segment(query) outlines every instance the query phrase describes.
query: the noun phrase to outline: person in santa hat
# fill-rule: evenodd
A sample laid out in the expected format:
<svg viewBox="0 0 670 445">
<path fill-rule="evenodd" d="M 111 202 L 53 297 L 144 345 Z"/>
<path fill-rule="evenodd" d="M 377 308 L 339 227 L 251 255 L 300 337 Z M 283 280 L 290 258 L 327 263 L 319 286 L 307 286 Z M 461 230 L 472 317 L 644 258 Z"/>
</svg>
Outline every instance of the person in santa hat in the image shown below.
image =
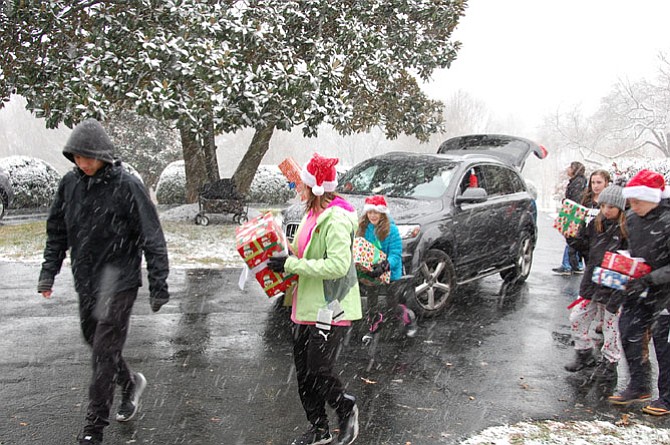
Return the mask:
<svg viewBox="0 0 670 445">
<path fill-rule="evenodd" d="M 402 241 L 398 228 L 390 215 L 385 197 L 380 195 L 366 197 L 356 236 L 364 238 L 386 254 L 386 259 L 377 263 L 368 275 L 374 278 L 379 277 L 389 270 L 391 284 L 387 286 L 381 285 L 364 286 L 367 297 L 369 331 L 362 339 L 364 343 L 370 343 L 381 325 L 389 315 L 387 311 L 379 311 L 378 300 L 380 294 L 385 294 L 388 307 L 395 312 L 405 328 L 407 337 L 414 337 L 418 329 L 414 312 L 406 306 L 403 286 L 399 285 L 402 274 Z"/>
<path fill-rule="evenodd" d="M 268 267 L 275 272 L 284 272 L 298 275 L 298 285 L 293 289 L 291 318 L 294 323 L 294 358 L 300 398 L 310 425 L 305 433 L 293 441 L 291 445 L 327 444 L 333 440 L 325 407 L 326 403 L 334 409 L 339 419 L 339 434 L 334 444 L 345 445 L 353 443 L 358 434 L 358 409 L 355 396 L 347 392 L 334 367 L 342 341 L 353 321 L 362 318 L 361 298 L 352 253 L 352 244 L 358 221 L 355 208 L 335 192 L 337 181 L 336 165 L 339 159 L 314 155 L 301 171 L 302 184 L 297 188 L 307 208 L 297 230 L 292 247 L 295 255 L 269 258 Z"/>
<path fill-rule="evenodd" d="M 611 404 L 626 405 L 651 399 L 650 382 L 650 369 L 644 349 L 646 348 L 646 332 L 651 329 L 659 370 L 658 380 L 659 398 L 642 408 L 644 413 L 661 416 L 670 414 L 670 346 L 668 342 L 670 327 L 670 317 L 668 311 L 670 300 L 670 204 L 668 200 L 670 192 L 662 175 L 645 169 L 637 173 L 624 187 L 623 196 L 628 199 L 630 210 L 627 216 L 627 227 L 629 235 L 629 248 L 631 256 L 643 258 L 652 270 L 648 275 L 627 282 L 623 293 L 624 300 L 620 317 L 620 328 L 622 344 L 630 372 L 630 380 L 625 390 L 619 394 L 608 397 Z"/>
</svg>

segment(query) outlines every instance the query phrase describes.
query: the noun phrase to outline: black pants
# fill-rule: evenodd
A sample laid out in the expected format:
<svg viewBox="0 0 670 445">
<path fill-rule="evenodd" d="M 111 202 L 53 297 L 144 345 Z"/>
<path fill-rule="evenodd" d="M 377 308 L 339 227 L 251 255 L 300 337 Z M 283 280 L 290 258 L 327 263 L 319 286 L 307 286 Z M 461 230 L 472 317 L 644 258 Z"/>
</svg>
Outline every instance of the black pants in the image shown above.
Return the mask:
<svg viewBox="0 0 670 445">
<path fill-rule="evenodd" d="M 622 345 L 629 368 L 630 378 L 629 387 L 638 392 L 650 392 L 650 366 L 648 355 L 649 331 L 654 340 L 654 346 L 659 368 L 658 386 L 661 399 L 670 406 L 670 346 L 667 342 L 670 328 L 670 316 L 660 315 L 655 311 L 653 307 L 643 302 L 630 302 L 624 304 L 619 322 Z"/>
<path fill-rule="evenodd" d="M 381 326 L 383 322 L 393 318 L 397 318 L 406 326 L 412 321 L 409 317 L 409 310 L 406 305 L 408 291 L 413 291 L 413 285 L 411 281 L 404 280 L 402 281 L 393 281 L 387 285 L 370 286 L 362 285 L 361 290 L 362 295 L 366 296 L 366 317 L 370 332 L 376 332 Z M 380 305 L 379 300 L 380 295 L 385 295 L 385 306 Z M 379 314 L 382 314 L 382 320 L 379 319 Z"/>
<path fill-rule="evenodd" d="M 89 388 L 89 402 L 84 433 L 101 434 L 104 427 L 108 425 L 110 412 L 114 397 L 115 383 L 126 389 L 132 382 L 131 372 L 122 356 L 122 351 L 127 335 L 132 308 L 138 292 L 137 287 L 105 298 L 93 296 L 79 295 L 80 324 L 85 341 L 92 347 L 92 376 Z"/>
<path fill-rule="evenodd" d="M 355 399 L 351 396 L 346 394 L 342 382 L 334 371 L 334 366 L 344 337 L 349 328 L 344 326 L 332 326 L 330 331 L 323 331 L 312 325 L 294 325 L 294 358 L 296 369 L 299 395 L 308 421 L 314 425 L 325 426 L 328 422 L 325 406 L 326 402 L 335 410 L 338 416 L 342 418 L 349 415 L 355 403 Z"/>
</svg>

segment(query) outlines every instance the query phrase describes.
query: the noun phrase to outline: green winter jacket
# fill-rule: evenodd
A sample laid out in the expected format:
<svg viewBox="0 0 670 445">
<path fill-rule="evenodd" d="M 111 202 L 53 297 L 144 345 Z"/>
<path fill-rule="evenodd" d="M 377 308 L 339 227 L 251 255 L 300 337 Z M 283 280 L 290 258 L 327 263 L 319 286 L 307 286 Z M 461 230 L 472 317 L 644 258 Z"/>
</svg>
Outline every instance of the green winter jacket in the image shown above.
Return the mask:
<svg viewBox="0 0 670 445">
<path fill-rule="evenodd" d="M 290 256 L 284 265 L 286 272 L 299 275 L 295 313 L 297 320 L 315 323 L 318 310 L 326 306 L 328 300 L 333 299 L 324 292 L 324 285 L 329 286 L 348 283 L 346 286 L 352 285 L 340 301 L 343 310 L 345 320 L 357 320 L 362 318 L 362 311 L 359 287 L 356 279 L 350 280 L 353 265 L 351 248 L 352 238 L 358 223 L 356 213 L 347 202 L 337 196 L 318 218 L 302 258 Z M 297 240 L 306 220 L 304 216 L 295 235 L 293 249 L 297 252 Z"/>
</svg>

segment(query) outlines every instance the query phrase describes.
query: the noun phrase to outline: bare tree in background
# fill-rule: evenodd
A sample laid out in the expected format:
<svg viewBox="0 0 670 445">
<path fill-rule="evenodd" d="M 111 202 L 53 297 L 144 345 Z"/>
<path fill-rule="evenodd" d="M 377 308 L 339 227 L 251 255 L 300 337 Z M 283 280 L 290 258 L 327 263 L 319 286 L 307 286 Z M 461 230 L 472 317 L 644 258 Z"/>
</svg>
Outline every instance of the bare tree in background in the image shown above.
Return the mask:
<svg viewBox="0 0 670 445">
<path fill-rule="evenodd" d="M 612 88 L 609 94 L 602 99 L 599 109 L 592 116 L 584 116 L 579 107 L 547 117 L 542 128 L 556 143 L 555 147 L 577 150 L 585 161 L 597 163 L 622 157 L 640 155 L 650 157 L 657 156 L 659 151 L 666 157 L 670 157 L 670 148 L 668 141 L 670 134 L 670 62 L 666 56 L 660 55 L 659 75 L 654 81 L 643 79 L 635 82 L 620 80 Z"/>
<path fill-rule="evenodd" d="M 444 115 L 444 134 L 450 136 L 485 132 L 490 122 L 490 113 L 485 103 L 475 98 L 464 90 L 457 90 L 449 99 L 445 104 Z"/>
<path fill-rule="evenodd" d="M 490 132 L 490 128 L 492 120 L 490 112 L 485 103 L 463 90 L 458 90 L 452 94 L 444 104 L 443 119 L 443 130 L 431 137 L 429 145 L 435 149 L 429 151 L 434 152 L 443 141 L 449 138 L 460 135 Z"/>
<path fill-rule="evenodd" d="M 647 148 L 652 148 L 654 152 L 660 151 L 664 157 L 670 157 L 670 148 L 668 141 L 670 134 L 670 62 L 666 55 L 659 55 L 660 62 L 658 78 L 654 81 L 643 80 L 636 82 L 620 81 L 615 85 L 614 89 L 608 96 L 604 98 L 598 114 L 610 130 L 611 138 L 615 140 L 627 140 L 632 142 L 625 151 L 619 152 L 617 156 L 640 152 Z"/>
</svg>

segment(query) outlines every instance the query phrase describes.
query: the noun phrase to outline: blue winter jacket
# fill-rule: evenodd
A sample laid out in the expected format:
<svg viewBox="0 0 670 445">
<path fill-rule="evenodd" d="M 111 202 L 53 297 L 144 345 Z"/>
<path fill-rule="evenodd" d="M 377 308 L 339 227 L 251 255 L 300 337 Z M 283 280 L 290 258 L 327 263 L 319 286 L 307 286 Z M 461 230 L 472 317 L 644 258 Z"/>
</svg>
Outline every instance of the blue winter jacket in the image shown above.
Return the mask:
<svg viewBox="0 0 670 445">
<path fill-rule="evenodd" d="M 383 240 L 378 240 L 375 233 L 375 226 L 371 223 L 368 224 L 365 234 L 365 239 L 375 245 L 380 245 L 382 250 L 386 255 L 390 266 L 391 276 L 391 282 L 400 279 L 402 275 L 402 242 L 399 231 L 393 220 L 390 219 L 390 228 L 389 235 Z"/>
</svg>

